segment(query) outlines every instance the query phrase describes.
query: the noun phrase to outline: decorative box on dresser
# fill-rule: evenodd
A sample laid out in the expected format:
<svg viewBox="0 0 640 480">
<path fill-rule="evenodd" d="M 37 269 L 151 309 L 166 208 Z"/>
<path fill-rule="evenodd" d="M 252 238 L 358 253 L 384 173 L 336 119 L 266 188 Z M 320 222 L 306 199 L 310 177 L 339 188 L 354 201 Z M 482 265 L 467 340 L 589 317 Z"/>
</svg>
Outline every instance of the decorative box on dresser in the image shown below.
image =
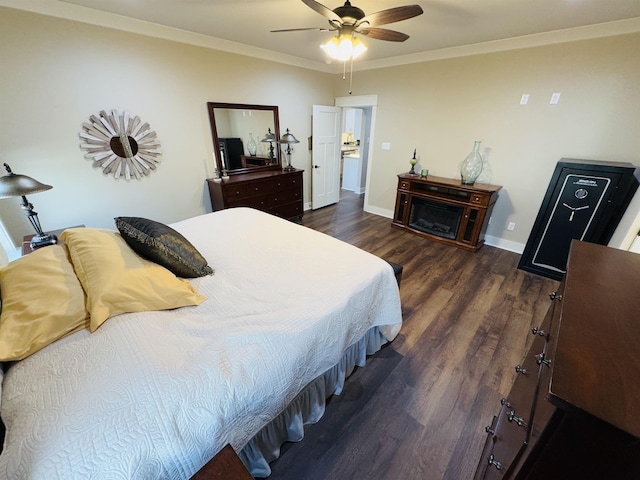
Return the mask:
<svg viewBox="0 0 640 480">
<path fill-rule="evenodd" d="M 522 363 L 515 367 L 516 379 L 508 396 L 502 400 L 498 414 L 487 428 L 487 438 L 474 479 L 581 480 L 623 480 L 640 478 L 640 322 L 640 255 L 585 242 L 574 240 L 571 245 L 566 275 L 557 292 L 550 294 L 550 307 L 542 325 L 533 328 L 530 333 L 536 337 Z"/>
<path fill-rule="evenodd" d="M 207 180 L 213 211 L 240 206 L 251 207 L 288 219 L 296 217 L 303 218 L 303 180 L 302 176 L 303 170 L 296 169 L 287 171 L 278 168 L 274 169 L 232 175 L 227 179 L 217 182 L 212 179 Z"/>
</svg>

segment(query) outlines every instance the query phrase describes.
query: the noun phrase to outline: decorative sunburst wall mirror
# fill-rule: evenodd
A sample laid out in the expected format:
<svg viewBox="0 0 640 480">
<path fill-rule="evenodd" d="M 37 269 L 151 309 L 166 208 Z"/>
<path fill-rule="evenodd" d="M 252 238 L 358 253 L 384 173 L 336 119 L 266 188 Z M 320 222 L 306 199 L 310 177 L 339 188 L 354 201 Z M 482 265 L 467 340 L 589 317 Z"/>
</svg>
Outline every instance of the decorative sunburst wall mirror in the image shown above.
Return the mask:
<svg viewBox="0 0 640 480">
<path fill-rule="evenodd" d="M 138 116 L 132 116 L 126 111 L 119 114 L 116 109 L 109 112 L 100 111 L 98 115 L 92 115 L 87 122 L 82 123 L 82 130 L 79 135 L 81 140 L 80 148 L 86 151 L 84 158 L 93 161 L 93 167 L 102 169 L 105 175 L 113 174 L 114 178 L 124 177 L 127 181 L 133 176 L 139 179 L 155 170 L 160 161 L 161 154 L 160 145 L 155 132 L 151 130 L 148 123 L 143 123 Z"/>
</svg>

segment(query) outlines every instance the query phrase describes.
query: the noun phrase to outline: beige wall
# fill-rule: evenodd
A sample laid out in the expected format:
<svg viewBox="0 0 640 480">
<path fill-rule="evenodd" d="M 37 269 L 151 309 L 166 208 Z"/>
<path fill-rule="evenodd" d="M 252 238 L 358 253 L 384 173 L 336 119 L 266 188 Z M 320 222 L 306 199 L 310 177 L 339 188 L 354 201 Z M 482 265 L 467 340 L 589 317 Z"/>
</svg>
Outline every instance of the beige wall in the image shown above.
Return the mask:
<svg viewBox="0 0 640 480">
<path fill-rule="evenodd" d="M 114 229 L 113 217 L 123 215 L 144 216 L 165 222 L 172 222 L 212 210 L 204 180 L 213 173 L 213 148 L 206 101 L 279 105 L 281 129 L 289 128 L 301 141 L 309 136 L 312 104 L 333 104 L 332 75 L 258 59 L 36 14 L 0 7 L 0 161 L 9 163 L 13 170 L 54 186 L 52 190 L 30 196 L 45 230 L 80 224 Z M 79 148 L 78 132 L 89 116 L 105 109 L 125 110 L 139 116 L 157 132 L 163 151 L 162 162 L 157 171 L 140 181 L 115 180 L 94 169 Z M 0 218 L 16 244 L 32 230 L 18 205 L 19 199 L 0 199 Z M 292 164 L 306 169 L 309 158 L 306 147 L 297 147 Z M 305 200 L 308 196 L 308 182 L 305 182 Z"/>
<path fill-rule="evenodd" d="M 437 176 L 457 177 L 459 164 L 471 150 L 474 140 L 481 140 L 491 166 L 491 183 L 503 186 L 488 232 L 493 242 L 518 251 L 525 244 L 557 161 L 562 158 L 570 158 L 630 162 L 640 166 L 640 137 L 638 129 L 640 110 L 640 33 L 613 37 L 423 63 L 375 70 L 354 72 L 353 95 L 378 94 L 378 102 L 369 202 L 372 209 L 393 212 L 397 174 L 408 171 L 413 149 L 417 149 L 421 165 Z M 640 196 L 638 194 L 626 220 L 626 230 L 640 213 Z M 336 93 L 347 91 L 344 81 L 335 79 Z M 549 105 L 553 92 L 561 92 L 559 104 Z M 519 98 L 526 93 L 530 95 L 528 104 L 521 107 Z M 381 142 L 390 142 L 391 150 L 381 150 Z M 513 233 L 504 228 L 510 222 L 516 222 Z"/>
<path fill-rule="evenodd" d="M 113 228 L 113 216 L 140 215 L 168 223 L 211 210 L 204 180 L 212 174 L 212 145 L 206 102 L 213 101 L 279 105 L 281 129 L 290 128 L 300 141 L 293 156 L 293 166 L 306 169 L 304 201 L 309 202 L 308 157 L 304 140 L 309 135 L 312 104 L 332 105 L 335 97 L 346 96 L 347 86 L 340 76 L 98 26 L 0 7 L 0 161 L 9 163 L 14 170 L 55 186 L 52 190 L 31 196 L 46 230 L 77 224 Z M 504 186 L 488 232 L 491 243 L 515 250 L 522 250 L 555 164 L 561 157 L 625 161 L 640 165 L 640 137 L 637 133 L 640 92 L 637 80 L 640 76 L 640 33 L 622 36 L 451 59 L 354 73 L 353 95 L 377 94 L 378 101 L 368 201 L 371 210 L 391 216 L 395 198 L 396 174 L 409 170 L 408 160 L 416 147 L 422 165 L 436 175 L 456 178 L 458 165 L 471 149 L 473 140 L 480 139 L 488 150 L 492 182 Z M 93 169 L 78 146 L 78 131 L 89 116 L 105 109 L 125 110 L 141 116 L 157 132 L 163 148 L 163 161 L 156 172 L 141 181 L 114 180 Z M 13 199 L 1 199 L 0 218 L 16 244 L 32 230 Z M 620 238 L 640 227 L 640 195 L 636 195 Z M 559 105 L 548 105 L 552 92 L 562 92 Z M 523 92 L 531 95 L 528 106 L 518 105 Z M 504 230 L 508 221 L 517 223 L 514 232 Z M 391 142 L 390 151 L 380 149 L 381 142 Z"/>
</svg>

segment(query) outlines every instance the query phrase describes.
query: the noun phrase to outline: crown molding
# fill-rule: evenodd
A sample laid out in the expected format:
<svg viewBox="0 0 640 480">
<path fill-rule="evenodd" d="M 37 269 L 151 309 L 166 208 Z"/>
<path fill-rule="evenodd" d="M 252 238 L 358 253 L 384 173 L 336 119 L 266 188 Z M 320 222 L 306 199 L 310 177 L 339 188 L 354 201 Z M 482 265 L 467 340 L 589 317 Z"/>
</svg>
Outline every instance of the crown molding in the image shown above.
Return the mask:
<svg viewBox="0 0 640 480">
<path fill-rule="evenodd" d="M 0 6 L 3 6 L 59 18 L 157 38 L 260 59 L 327 73 L 335 73 L 336 69 L 334 65 L 328 65 L 323 62 L 310 60 L 243 44 L 145 21 L 55 0 L 0 0 Z"/>
<path fill-rule="evenodd" d="M 634 18 L 560 30 L 473 44 L 428 51 L 383 59 L 354 63 L 354 71 L 361 71 L 368 70 L 461 57 L 550 45 L 640 32 L 640 16 Z"/>
<path fill-rule="evenodd" d="M 343 68 L 342 64 L 328 64 L 324 62 L 311 60 L 209 36 L 89 8 L 56 0 L 0 0 L 0 5 L 16 9 L 133 33 L 250 57 L 327 73 L 342 73 Z M 640 17 L 633 18 L 498 40 L 416 53 L 377 60 L 354 62 L 353 71 L 361 71 L 468 56 L 556 44 L 640 32 Z"/>
</svg>

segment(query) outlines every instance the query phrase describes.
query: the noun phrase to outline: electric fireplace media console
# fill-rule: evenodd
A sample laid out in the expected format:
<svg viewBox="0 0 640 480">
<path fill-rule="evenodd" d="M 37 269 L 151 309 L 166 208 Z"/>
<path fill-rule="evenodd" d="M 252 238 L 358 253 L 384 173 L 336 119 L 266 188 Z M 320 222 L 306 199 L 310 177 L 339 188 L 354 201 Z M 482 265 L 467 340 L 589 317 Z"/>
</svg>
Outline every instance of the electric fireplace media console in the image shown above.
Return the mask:
<svg viewBox="0 0 640 480">
<path fill-rule="evenodd" d="M 484 243 L 484 235 L 492 209 L 497 199 L 501 186 L 483 184 L 463 185 L 460 180 L 431 176 L 425 177 L 409 174 L 400 174 L 393 222 L 393 226 L 407 230 L 433 240 L 457 246 L 472 251 L 477 251 Z"/>
</svg>

